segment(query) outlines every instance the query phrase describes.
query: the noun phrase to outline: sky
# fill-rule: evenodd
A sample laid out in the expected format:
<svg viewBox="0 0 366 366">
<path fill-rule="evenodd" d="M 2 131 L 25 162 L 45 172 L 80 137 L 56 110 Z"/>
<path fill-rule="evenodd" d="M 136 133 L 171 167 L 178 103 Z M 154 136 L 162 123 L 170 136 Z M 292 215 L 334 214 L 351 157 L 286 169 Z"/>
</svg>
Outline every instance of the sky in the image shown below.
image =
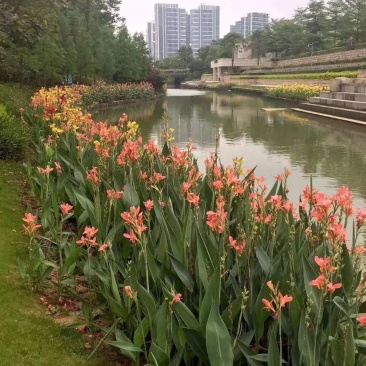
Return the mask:
<svg viewBox="0 0 366 366">
<path fill-rule="evenodd" d="M 296 8 L 300 7 L 304 7 L 308 4 L 309 0 L 243 0 L 205 0 L 207 1 L 193 0 L 122 0 L 121 11 L 121 15 L 126 18 L 126 23 L 130 33 L 141 32 L 145 35 L 148 22 L 154 19 L 154 3 L 174 3 L 185 9 L 189 12 L 190 9 L 197 8 L 202 3 L 210 5 L 220 5 L 220 37 L 222 37 L 230 31 L 230 25 L 232 25 L 242 17 L 251 12 L 262 12 L 269 13 L 271 18 L 277 19 L 284 18 L 288 18 L 292 17 Z"/>
</svg>

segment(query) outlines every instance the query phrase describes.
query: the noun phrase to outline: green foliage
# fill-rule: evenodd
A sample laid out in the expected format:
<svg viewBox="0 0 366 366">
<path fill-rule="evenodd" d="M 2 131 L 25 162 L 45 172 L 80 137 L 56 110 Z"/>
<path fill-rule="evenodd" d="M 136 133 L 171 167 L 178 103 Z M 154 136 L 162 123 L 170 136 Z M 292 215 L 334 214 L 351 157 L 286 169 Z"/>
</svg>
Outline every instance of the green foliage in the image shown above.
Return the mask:
<svg viewBox="0 0 366 366">
<path fill-rule="evenodd" d="M 142 34 L 129 35 L 123 21 L 120 25 L 117 32 L 115 27 L 119 19 L 118 13 L 121 0 L 103 0 L 89 1 L 79 0 L 73 1 L 69 0 L 55 1 L 31 0 L 33 1 L 19 1 L 17 7 L 6 0 L 0 7 L 9 18 L 3 23 L 8 27 L 2 32 L 3 22 L 0 26 L 0 81 L 14 81 L 41 86 L 64 83 L 70 75 L 74 82 L 90 84 L 98 80 L 122 82 L 146 80 L 150 64 L 147 47 Z M 0 20 L 4 17 L 2 13 Z"/>
<path fill-rule="evenodd" d="M 20 116 L 20 109 L 25 107 L 29 105 L 30 98 L 34 92 L 34 88 L 31 87 L 13 83 L 0 83 L 0 104 L 6 107 L 6 112 L 11 115 Z"/>
<path fill-rule="evenodd" d="M 287 198 L 287 181 L 290 171 L 279 174 L 272 189 L 268 190 L 261 178 L 255 177 L 253 169 L 244 171 L 241 159 L 235 159 L 231 167 L 223 167 L 217 155 L 217 149 L 206 161 L 206 175 L 200 175 L 190 144 L 185 151 L 171 145 L 172 131 L 165 124 L 163 132 L 165 143 L 161 151 L 152 140 L 144 145 L 138 132 L 138 125 L 123 116 L 116 126 L 93 122 L 78 113 L 69 114 L 72 105 L 66 102 L 58 107 L 55 89 L 42 93 L 44 112 L 37 117 L 28 114 L 39 132 L 34 164 L 28 166 L 30 185 L 39 200 L 42 214 L 40 218 L 27 215 L 25 227 L 30 237 L 31 254 L 40 250 L 38 262 L 43 266 L 40 272 L 30 264 L 28 274 L 40 284 L 44 284 L 43 272 L 62 268 L 56 286 L 61 294 L 66 291 L 81 300 L 88 324 L 93 325 L 95 312 L 112 324 L 103 331 L 114 338 L 105 341 L 137 364 L 140 355 L 154 365 L 252 365 L 288 363 L 301 366 L 327 365 L 331 359 L 336 364 L 362 365 L 364 361 L 363 350 L 366 320 L 363 316 L 365 289 L 361 266 L 364 247 L 357 244 L 359 235 L 365 231 L 366 211 L 358 212 L 354 229 L 355 234 L 347 249 L 344 224 L 351 221 L 352 193 L 344 186 L 329 198 L 311 187 L 303 189 L 299 211 Z M 86 285 L 94 296 L 80 296 L 76 291 L 75 274 L 84 273 Z M 51 244 L 46 250 L 37 239 L 36 233 L 41 230 Z M 59 109 L 50 123 L 49 119 L 52 99 Z M 66 230 L 70 218 L 77 225 L 72 232 Z M 73 206 L 65 213 L 60 211 L 66 202 Z M 55 138 L 45 140 L 50 133 Z"/>
<path fill-rule="evenodd" d="M 0 159 L 20 159 L 22 158 L 27 147 L 29 142 L 29 130 L 18 118 L 8 115 L 5 111 L 4 107 L 2 112 L 0 107 Z"/>
<path fill-rule="evenodd" d="M 234 79 L 287 79 L 291 80 L 302 79 L 325 80 L 329 80 L 338 77 L 356 78 L 358 73 L 357 71 L 343 71 L 339 72 L 335 72 L 313 73 L 309 73 L 287 74 L 271 74 L 257 75 L 253 75 L 247 74 L 249 75 L 233 76 L 230 78 Z"/>
</svg>

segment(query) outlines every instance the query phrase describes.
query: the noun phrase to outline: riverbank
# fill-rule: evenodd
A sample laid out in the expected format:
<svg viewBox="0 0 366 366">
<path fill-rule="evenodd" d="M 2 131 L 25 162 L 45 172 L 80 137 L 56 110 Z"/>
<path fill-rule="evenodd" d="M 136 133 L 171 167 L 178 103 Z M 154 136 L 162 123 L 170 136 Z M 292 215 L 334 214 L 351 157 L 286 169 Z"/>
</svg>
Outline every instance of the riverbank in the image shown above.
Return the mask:
<svg viewBox="0 0 366 366">
<path fill-rule="evenodd" d="M 19 258 L 24 260 L 27 256 L 26 250 L 27 245 L 22 234 L 22 218 L 24 214 L 24 209 L 21 201 L 22 193 L 22 187 L 24 178 L 20 172 L 22 167 L 17 163 L 0 161 L 0 248 L 1 252 L 0 261 L 0 297 L 1 301 L 0 314 L 0 362 L 1 366 L 25 365 L 30 366 L 78 366 L 84 365 L 88 354 L 84 347 L 85 341 L 73 328 L 65 328 L 57 325 L 47 312 L 47 308 L 41 304 L 38 296 L 27 291 L 19 274 L 18 263 Z M 90 362 L 90 365 L 97 366 L 109 364 L 100 356 Z"/>
</svg>

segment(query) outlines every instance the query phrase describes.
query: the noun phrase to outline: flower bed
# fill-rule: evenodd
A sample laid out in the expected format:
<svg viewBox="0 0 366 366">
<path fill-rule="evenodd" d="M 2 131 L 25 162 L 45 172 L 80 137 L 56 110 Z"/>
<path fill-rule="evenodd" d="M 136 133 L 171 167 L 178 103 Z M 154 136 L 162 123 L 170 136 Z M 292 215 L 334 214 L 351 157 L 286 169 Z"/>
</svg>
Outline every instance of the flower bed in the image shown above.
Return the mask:
<svg viewBox="0 0 366 366">
<path fill-rule="evenodd" d="M 77 108 L 78 97 L 72 89 L 43 91 L 33 98 L 33 109 L 24 118 L 40 132 L 34 166 L 27 166 L 31 185 L 40 203 L 39 217 L 29 212 L 24 216 L 24 227 L 30 238 L 30 261 L 23 274 L 38 289 L 51 277 L 57 293 L 80 301 L 87 326 L 93 328 L 103 318 L 104 342 L 113 346 L 138 365 L 141 358 L 155 365 L 232 365 L 291 364 L 300 365 L 339 364 L 360 365 L 366 362 L 364 352 L 366 330 L 365 276 L 361 272 L 361 261 L 365 248 L 355 243 L 366 226 L 366 210 L 357 211 L 353 238 L 346 247 L 345 223 L 353 217 L 352 192 L 342 186 L 334 196 L 327 196 L 312 187 L 305 187 L 298 205 L 287 200 L 289 170 L 277 176 L 275 186 L 269 190 L 262 177 L 257 177 L 253 168 L 244 169 L 240 157 L 234 160 L 232 166 L 221 166 L 216 150 L 205 160 L 206 174 L 199 173 L 190 143 L 184 151 L 173 145 L 172 131 L 167 126 L 163 134 L 165 141 L 162 151 L 152 140 L 143 144 L 137 124 L 122 116 L 117 126 L 94 122 Z M 88 292 L 81 294 L 77 290 L 81 280 Z"/>
<path fill-rule="evenodd" d="M 271 96 L 281 98 L 294 100 L 299 101 L 305 101 L 312 97 L 318 96 L 321 91 L 329 90 L 329 88 L 322 86 L 315 86 L 303 85 L 299 84 L 297 85 L 282 85 L 271 87 L 266 87 L 264 92 L 266 96 Z"/>
<path fill-rule="evenodd" d="M 300 79 L 329 80 L 337 77 L 341 77 L 356 78 L 358 74 L 358 71 L 341 71 L 339 72 L 333 72 L 311 73 L 304 73 L 282 74 L 276 74 L 254 75 L 249 75 L 232 76 L 231 79 Z"/>
</svg>

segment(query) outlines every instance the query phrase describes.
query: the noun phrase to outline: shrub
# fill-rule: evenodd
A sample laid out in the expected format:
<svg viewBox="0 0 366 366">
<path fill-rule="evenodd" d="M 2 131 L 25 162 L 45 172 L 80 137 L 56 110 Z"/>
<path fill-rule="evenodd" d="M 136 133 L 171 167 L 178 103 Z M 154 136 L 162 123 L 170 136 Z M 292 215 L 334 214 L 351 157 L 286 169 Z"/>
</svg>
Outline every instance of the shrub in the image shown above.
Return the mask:
<svg viewBox="0 0 366 366">
<path fill-rule="evenodd" d="M 23 108 L 29 104 L 30 97 L 34 94 L 34 88 L 18 84 L 14 84 L 10 83 L 2 84 L 0 82 L 0 104 L 4 105 L 8 114 L 20 116 L 19 109 Z"/>
<path fill-rule="evenodd" d="M 29 142 L 29 131 L 27 127 L 23 124 L 22 124 L 18 118 L 9 115 L 5 113 L 0 111 L 0 159 L 21 159 Z"/>
<path fill-rule="evenodd" d="M 32 189 L 38 196 L 42 214 L 39 223 L 36 216 L 29 213 L 24 216 L 25 231 L 29 233 L 31 250 L 28 269 L 22 272 L 36 287 L 50 276 L 61 298 L 72 295 L 83 304 L 82 310 L 88 324 L 92 326 L 96 312 L 103 319 L 106 343 L 114 346 L 126 357 L 138 364 L 141 354 L 146 362 L 159 366 L 208 364 L 215 366 L 280 364 L 309 365 L 342 364 L 365 365 L 364 342 L 366 319 L 365 278 L 360 267 L 365 247 L 358 245 L 357 237 L 365 231 L 366 210 L 357 211 L 353 239 L 347 249 L 345 225 L 352 217 L 352 192 L 342 186 L 334 196 L 326 196 L 311 186 L 304 188 L 298 208 L 287 199 L 288 169 L 277 176 L 275 186 L 269 191 L 261 177 L 256 177 L 253 169 L 243 169 L 242 159 L 236 158 L 231 166 L 223 167 L 215 150 L 205 162 L 206 168 L 205 176 L 200 173 L 190 145 L 184 150 L 172 145 L 172 131 L 166 126 L 163 132 L 165 143 L 161 151 L 152 140 L 143 145 L 137 124 L 122 116 L 118 125 L 112 126 L 102 122 L 96 123 L 68 102 L 68 97 L 77 99 L 71 89 L 64 88 L 63 104 L 59 105 L 58 90 L 44 91 L 33 99 L 35 124 L 40 134 L 35 166 L 28 169 Z M 84 296 L 77 292 L 77 277 L 90 292 Z M 76 220 L 75 232 L 68 231 L 70 218 Z M 45 232 L 41 242 L 37 239 L 39 230 Z"/>
</svg>

